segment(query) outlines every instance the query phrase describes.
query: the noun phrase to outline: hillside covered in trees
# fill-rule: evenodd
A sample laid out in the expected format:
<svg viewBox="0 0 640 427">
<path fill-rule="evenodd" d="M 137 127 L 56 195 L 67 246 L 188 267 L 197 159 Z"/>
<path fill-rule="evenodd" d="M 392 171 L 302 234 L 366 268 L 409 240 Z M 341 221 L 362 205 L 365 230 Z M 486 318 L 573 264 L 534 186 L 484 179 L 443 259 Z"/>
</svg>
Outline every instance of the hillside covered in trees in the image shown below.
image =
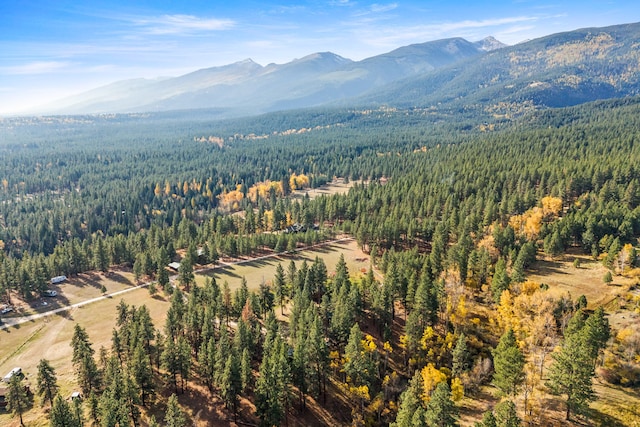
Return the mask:
<svg viewBox="0 0 640 427">
<path fill-rule="evenodd" d="M 619 331 L 608 322 L 610 306 L 598 307 L 583 296 L 553 293 L 549 286 L 528 279 L 537 261 L 562 258 L 567 253 L 585 255 L 607 267 L 610 279 L 621 275 L 637 278 L 635 249 L 640 231 L 640 145 L 640 98 L 631 98 L 528 113 L 514 120 L 496 119 L 471 110 L 452 118 L 452 112 L 427 109 L 315 110 L 212 123 L 203 111 L 191 115 L 105 116 L 6 119 L 1 124 L 0 207 L 0 294 L 7 304 L 13 298 L 29 300 L 45 292 L 49 277 L 113 268 L 132 269 L 137 278 L 155 281 L 151 289 L 171 300 L 164 323 L 156 323 L 145 306 L 119 305 L 110 348 L 95 349 L 85 328 L 76 324 L 70 346 L 76 381 L 86 400 L 76 407 L 55 394 L 55 377 L 43 359 L 38 388 L 52 425 L 187 425 L 191 408 L 179 399 L 188 388 L 201 387 L 224 408 L 220 421 L 266 426 L 302 424 L 323 409 L 334 414 L 330 422 L 345 425 L 446 426 L 459 424 L 466 411 L 481 426 L 545 425 L 573 422 L 607 425 L 637 425 L 638 419 L 618 419 L 606 411 L 593 408 L 595 379 L 635 394 L 640 378 L 638 335 L 633 330 Z M 269 282 L 245 284 L 235 291 L 211 279 L 202 286 L 195 284 L 193 266 L 226 258 L 295 250 L 340 233 L 352 236 L 373 261 L 364 275 L 349 270 L 343 261 L 330 273 L 321 258 L 301 266 L 283 264 Z M 336 176 L 356 182 L 347 194 L 292 199 L 291 191 L 321 186 Z M 13 384 L 10 410 L 22 415 L 20 387 Z M 165 267 L 171 260 L 181 262 L 174 288 Z M 484 402 L 484 411 L 469 411 L 469 401 Z"/>
</svg>

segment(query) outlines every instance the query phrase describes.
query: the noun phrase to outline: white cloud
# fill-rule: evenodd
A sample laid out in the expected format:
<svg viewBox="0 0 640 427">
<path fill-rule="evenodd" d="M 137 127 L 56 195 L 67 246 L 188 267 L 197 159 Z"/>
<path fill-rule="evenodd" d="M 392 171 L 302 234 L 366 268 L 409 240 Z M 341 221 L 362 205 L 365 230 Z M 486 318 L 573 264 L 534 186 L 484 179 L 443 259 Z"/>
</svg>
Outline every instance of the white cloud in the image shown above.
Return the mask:
<svg viewBox="0 0 640 427">
<path fill-rule="evenodd" d="M 371 5 L 371 9 L 370 7 L 371 12 L 378 13 L 382 13 L 390 11 L 395 9 L 398 7 L 398 3 L 392 3 L 388 4 L 375 4 Z"/>
<path fill-rule="evenodd" d="M 467 20 L 401 27 L 379 27 L 372 29 L 365 26 L 357 27 L 353 30 L 363 42 L 372 46 L 385 47 L 396 47 L 404 44 L 450 37 L 481 38 L 487 35 L 485 31 L 497 32 L 507 26 L 524 25 L 522 24 L 538 21 L 541 17 L 533 16 L 517 16 L 503 18 L 479 20 Z"/>
<path fill-rule="evenodd" d="M 329 3 L 332 6 L 351 6 L 355 4 L 355 3 L 350 0 L 334 0 Z"/>
<path fill-rule="evenodd" d="M 191 15 L 186 15 L 177 14 L 173 15 L 164 15 L 155 17 L 135 18 L 132 21 L 133 24 L 142 28 L 145 33 L 157 35 L 167 35 L 188 34 L 198 32 L 218 31 L 230 29 L 235 26 L 235 21 L 227 19 L 202 18 Z"/>
<path fill-rule="evenodd" d="M 12 75 L 26 75 L 45 74 L 60 70 L 71 65 L 71 62 L 59 61 L 37 61 L 19 65 L 0 67 L 0 72 Z"/>
</svg>

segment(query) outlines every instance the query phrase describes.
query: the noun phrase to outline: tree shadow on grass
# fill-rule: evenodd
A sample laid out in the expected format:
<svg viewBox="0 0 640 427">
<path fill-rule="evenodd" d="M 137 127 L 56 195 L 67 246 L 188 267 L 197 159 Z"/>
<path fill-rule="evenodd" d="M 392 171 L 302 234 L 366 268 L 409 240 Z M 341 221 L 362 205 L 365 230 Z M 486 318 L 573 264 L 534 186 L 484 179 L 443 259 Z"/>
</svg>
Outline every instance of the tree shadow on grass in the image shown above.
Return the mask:
<svg viewBox="0 0 640 427">
<path fill-rule="evenodd" d="M 538 276 L 548 276 L 558 274 L 565 275 L 570 274 L 562 268 L 562 264 L 560 262 L 547 260 L 539 260 L 534 263 L 531 269 L 537 272 Z"/>
<path fill-rule="evenodd" d="M 591 409 L 590 412 L 589 417 L 592 422 L 579 423 L 582 425 L 592 425 L 606 427 L 626 427 L 627 425 L 616 418 L 597 410 Z"/>
</svg>

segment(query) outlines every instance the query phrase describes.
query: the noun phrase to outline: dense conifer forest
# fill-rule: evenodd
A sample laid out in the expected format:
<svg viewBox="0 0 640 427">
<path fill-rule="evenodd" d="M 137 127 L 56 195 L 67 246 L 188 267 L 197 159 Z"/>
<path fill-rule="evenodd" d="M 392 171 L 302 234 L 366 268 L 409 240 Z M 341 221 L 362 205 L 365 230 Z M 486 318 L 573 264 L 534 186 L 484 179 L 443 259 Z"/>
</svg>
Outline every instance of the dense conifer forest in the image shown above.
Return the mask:
<svg viewBox="0 0 640 427">
<path fill-rule="evenodd" d="M 634 274 L 640 223 L 640 99 L 634 98 L 531 112 L 515 118 L 495 118 L 472 111 L 439 111 L 435 109 L 310 110 L 222 122 L 208 120 L 206 112 L 4 119 L 0 124 L 0 294 L 7 304 L 13 295 L 28 300 L 42 295 L 51 277 L 112 268 L 132 268 L 137 278 L 155 281 L 149 291 L 164 293 L 171 301 L 165 324 L 155 323 L 145 306 L 118 305 L 111 348 L 93 349 L 90 335 L 78 324 L 71 342 L 76 381 L 86 400 L 79 407 L 55 396 L 55 371 L 42 360 L 37 390 L 49 404 L 51 425 L 189 425 L 188 411 L 178 402 L 187 387 L 200 386 L 225 405 L 225 420 L 265 426 L 305 423 L 305 414 L 323 408 L 336 413 L 333 421 L 344 425 L 447 426 L 460 424 L 460 401 L 478 398 L 489 385 L 497 398 L 475 422 L 480 426 L 541 425 L 568 420 L 607 423 L 612 420 L 588 407 L 595 400 L 594 379 L 634 389 L 640 383 L 639 340 L 615 338 L 604 307 L 594 307 L 581 295 L 552 296 L 547 285 L 527 279 L 536 260 L 561 258 L 566 253 L 587 255 L 604 264 L 612 276 Z M 342 260 L 332 275 L 319 257 L 312 263 L 281 265 L 275 276 L 252 291 L 246 283 L 234 292 L 214 279 L 199 287 L 194 280 L 193 266 L 241 256 L 293 251 L 340 234 L 352 236 L 373 261 L 366 274 L 356 277 Z M 348 194 L 292 198 L 292 192 L 322 186 L 336 177 L 355 182 Z M 172 260 L 181 262 L 174 288 L 166 267 Z M 19 396 L 10 399 L 11 410 L 21 413 Z M 563 413 L 559 419 L 548 410 L 550 405 Z"/>
</svg>

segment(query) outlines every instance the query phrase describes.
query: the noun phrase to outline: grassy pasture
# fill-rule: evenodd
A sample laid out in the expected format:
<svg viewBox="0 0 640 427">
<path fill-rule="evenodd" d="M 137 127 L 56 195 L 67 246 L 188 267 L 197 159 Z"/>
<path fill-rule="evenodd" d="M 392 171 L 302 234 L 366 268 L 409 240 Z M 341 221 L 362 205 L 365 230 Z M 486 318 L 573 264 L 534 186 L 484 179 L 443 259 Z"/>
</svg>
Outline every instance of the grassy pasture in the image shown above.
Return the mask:
<svg viewBox="0 0 640 427">
<path fill-rule="evenodd" d="M 323 186 L 313 189 L 296 190 L 292 194 L 293 199 L 300 199 L 304 198 L 305 194 L 311 199 L 324 195 L 346 194 L 354 184 L 362 181 L 349 181 L 345 183 L 344 178 L 335 178 L 335 179 Z"/>
<path fill-rule="evenodd" d="M 333 273 L 341 254 L 344 254 L 346 264 L 351 276 L 357 276 L 366 272 L 370 264 L 370 258 L 359 250 L 357 244 L 354 240 L 350 240 L 313 248 L 308 250 L 300 251 L 291 255 L 281 255 L 240 264 L 219 267 L 214 270 L 196 274 L 196 282 L 200 285 L 204 284 L 207 277 L 215 277 L 217 283 L 221 286 L 226 281 L 232 291 L 240 287 L 242 277 L 246 278 L 249 290 L 257 290 L 262 282 L 269 284 L 273 282 L 277 265 L 281 263 L 286 273 L 289 264 L 292 259 L 298 269 L 305 260 L 310 267 L 316 257 L 323 259 L 327 267 L 329 277 Z"/>
<path fill-rule="evenodd" d="M 588 308 L 594 308 L 608 303 L 618 295 L 625 292 L 633 282 L 630 278 L 615 275 L 613 282 L 607 285 L 603 282 L 603 277 L 607 271 L 602 262 L 585 255 L 568 254 L 556 260 L 550 260 L 542 258 L 535 262 L 527 276 L 528 280 L 549 285 L 549 290 L 554 296 L 559 297 L 569 293 L 574 300 L 584 294 L 589 304 Z M 576 268 L 573 263 L 577 257 L 580 261 L 580 266 Z"/>
<path fill-rule="evenodd" d="M 112 329 L 115 325 L 116 307 L 122 298 L 128 305 L 147 306 L 157 328 L 163 328 L 169 301 L 162 296 L 151 297 L 145 287 L 124 294 L 16 326 L 0 331 L 0 372 L 3 376 L 14 367 L 21 367 L 32 387 L 35 387 L 38 361 L 43 358 L 48 359 L 56 370 L 62 395 L 69 396 L 77 387 L 71 359 L 70 342 L 76 322 L 86 329 L 97 355 L 101 346 L 109 348 L 111 344 Z M 279 256 L 196 274 L 197 283 L 203 283 L 207 275 L 214 274 L 219 284 L 227 279 L 232 289 L 239 287 L 242 275 L 246 277 L 250 289 L 257 289 L 263 279 L 268 282 L 272 281 L 278 261 L 282 263 L 285 270 L 292 258 L 298 268 L 305 259 L 310 265 L 317 256 L 323 258 L 331 275 L 342 253 L 352 276 L 369 267 L 369 258 L 359 250 L 355 241 L 344 241 L 299 252 L 291 256 Z M 38 303 L 46 299 L 49 305 L 27 304 L 14 297 L 14 303 L 18 309 L 14 316 L 32 314 L 43 310 L 71 304 L 102 295 L 101 286 L 105 285 L 108 294 L 134 285 L 133 274 L 129 271 L 114 270 L 105 275 L 94 273 L 79 276 L 53 288 L 59 292 L 59 296 L 55 298 L 37 299 Z M 42 409 L 39 398 L 35 398 L 33 409 L 23 415 L 26 426 L 48 426 L 48 407 Z M 20 421 L 5 412 L 0 412 L 0 426 L 17 427 Z"/>
<path fill-rule="evenodd" d="M 581 295 L 586 295 L 589 310 L 603 305 L 607 312 L 613 335 L 621 328 L 640 328 L 640 317 L 627 307 L 620 307 L 619 301 L 626 300 L 631 286 L 635 283 L 637 279 L 621 276 L 614 276 L 612 284 L 605 284 L 603 278 L 607 270 L 601 262 L 586 255 L 570 253 L 556 260 L 540 259 L 536 261 L 527 275 L 527 279 L 549 285 L 549 290 L 556 298 L 569 293 L 574 301 Z M 548 414 L 558 425 L 629 426 L 640 426 L 640 393 L 632 389 L 609 384 L 597 377 L 594 380 L 594 388 L 598 399 L 590 405 L 593 412 L 593 419 L 586 423 L 579 422 L 565 423 L 563 415 L 565 405 L 561 404 Z M 577 257 L 580 261 L 580 267 L 575 267 L 573 263 Z"/>
</svg>

